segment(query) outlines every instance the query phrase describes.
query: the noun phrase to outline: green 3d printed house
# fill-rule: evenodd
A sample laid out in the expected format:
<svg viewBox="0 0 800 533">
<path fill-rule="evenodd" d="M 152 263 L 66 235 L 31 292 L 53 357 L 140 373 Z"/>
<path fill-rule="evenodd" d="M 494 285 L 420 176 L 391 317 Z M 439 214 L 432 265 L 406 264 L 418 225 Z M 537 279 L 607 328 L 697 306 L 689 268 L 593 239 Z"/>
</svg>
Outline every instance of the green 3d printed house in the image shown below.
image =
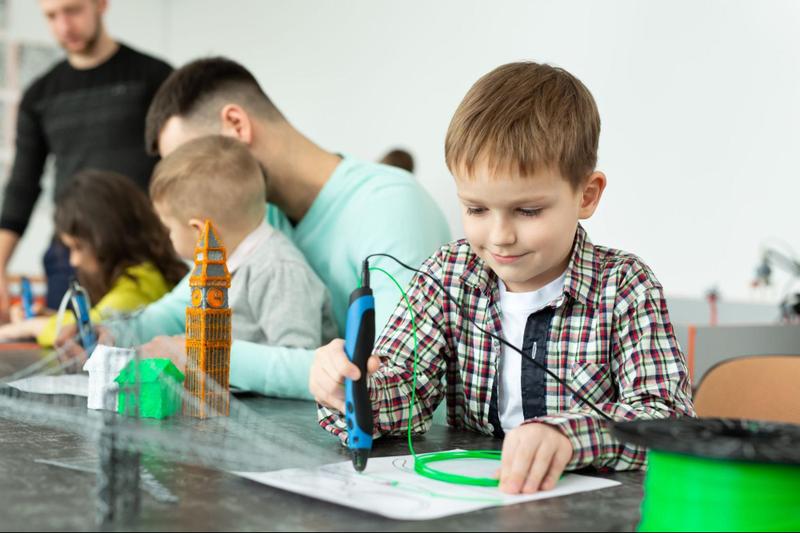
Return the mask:
<svg viewBox="0 0 800 533">
<path fill-rule="evenodd" d="M 162 419 L 173 415 L 181 410 L 182 404 L 180 393 L 185 376 L 169 359 L 141 359 L 138 365 L 139 397 L 139 416 L 143 418 L 151 418 Z M 137 372 L 136 361 L 131 361 L 120 373 L 114 381 L 119 384 L 118 403 L 118 412 L 122 414 L 131 415 L 135 414 Z"/>
</svg>

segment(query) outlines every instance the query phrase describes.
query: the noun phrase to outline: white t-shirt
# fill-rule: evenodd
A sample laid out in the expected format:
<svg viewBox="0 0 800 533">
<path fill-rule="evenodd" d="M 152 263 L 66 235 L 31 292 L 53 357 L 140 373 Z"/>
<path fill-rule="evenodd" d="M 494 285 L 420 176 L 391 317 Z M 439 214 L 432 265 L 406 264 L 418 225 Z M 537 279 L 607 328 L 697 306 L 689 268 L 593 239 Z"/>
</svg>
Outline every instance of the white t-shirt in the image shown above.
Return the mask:
<svg viewBox="0 0 800 533">
<path fill-rule="evenodd" d="M 562 295 L 566 274 L 566 273 L 537 291 L 521 293 L 508 292 L 501 279 L 499 282 L 503 337 L 511 344 L 522 349 L 526 324 L 530 315 L 542 309 Z M 520 354 L 502 344 L 502 351 L 499 363 L 499 392 L 498 413 L 503 430 L 507 432 L 519 426 L 524 420 L 522 397 L 522 378 L 521 374 L 522 360 Z"/>
</svg>

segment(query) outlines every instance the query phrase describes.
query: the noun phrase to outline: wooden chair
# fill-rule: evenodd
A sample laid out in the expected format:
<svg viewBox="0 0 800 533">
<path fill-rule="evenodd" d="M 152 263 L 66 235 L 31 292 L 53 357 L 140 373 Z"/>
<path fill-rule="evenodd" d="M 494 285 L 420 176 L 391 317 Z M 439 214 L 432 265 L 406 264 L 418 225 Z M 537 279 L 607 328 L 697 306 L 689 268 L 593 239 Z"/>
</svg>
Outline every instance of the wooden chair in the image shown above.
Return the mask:
<svg viewBox="0 0 800 533">
<path fill-rule="evenodd" d="M 694 403 L 698 416 L 707 417 L 738 418 L 756 420 L 800 424 L 800 356 L 758 356 L 737 358 L 719 364 L 708 371 L 698 386 L 695 394 Z"/>
</svg>

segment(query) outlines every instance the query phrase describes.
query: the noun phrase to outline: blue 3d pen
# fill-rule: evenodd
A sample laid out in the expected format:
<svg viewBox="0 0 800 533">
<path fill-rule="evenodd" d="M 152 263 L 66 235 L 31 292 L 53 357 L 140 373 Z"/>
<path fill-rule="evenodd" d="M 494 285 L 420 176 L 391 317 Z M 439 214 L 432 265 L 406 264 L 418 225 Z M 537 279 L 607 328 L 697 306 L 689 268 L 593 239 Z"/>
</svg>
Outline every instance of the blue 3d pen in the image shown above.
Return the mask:
<svg viewBox="0 0 800 533">
<path fill-rule="evenodd" d="M 354 469 L 360 472 L 365 469 L 372 445 L 373 415 L 367 387 L 367 362 L 373 352 L 375 332 L 375 317 L 373 293 L 369 286 L 369 266 L 365 260 L 362 273 L 362 286 L 351 293 L 347 316 L 345 342 L 345 351 L 350 361 L 360 369 L 361 377 L 356 381 L 345 379 L 345 415 L 348 431 L 348 446 L 351 452 Z"/>
<path fill-rule="evenodd" d="M 83 287 L 82 288 L 74 279 L 71 283 L 70 290 L 72 294 L 71 299 L 73 313 L 74 313 L 81 343 L 88 356 L 90 356 L 96 346 L 98 340 L 91 322 L 88 300 L 88 295 Z"/>
<path fill-rule="evenodd" d="M 33 294 L 30 280 L 26 277 L 22 277 L 20 281 L 21 289 L 21 300 L 23 308 L 24 316 L 27 320 L 35 316 L 33 308 Z"/>
</svg>

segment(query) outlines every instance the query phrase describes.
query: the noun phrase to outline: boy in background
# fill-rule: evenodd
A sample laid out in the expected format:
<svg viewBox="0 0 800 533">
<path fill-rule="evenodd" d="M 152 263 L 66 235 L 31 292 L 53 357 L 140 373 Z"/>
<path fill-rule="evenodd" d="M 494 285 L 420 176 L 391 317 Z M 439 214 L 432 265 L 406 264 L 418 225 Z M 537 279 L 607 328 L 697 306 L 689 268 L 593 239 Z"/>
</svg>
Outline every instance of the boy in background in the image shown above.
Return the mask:
<svg viewBox="0 0 800 533">
<path fill-rule="evenodd" d="M 296 247 L 281 233 L 270 226 L 265 219 L 265 182 L 260 167 L 244 144 L 230 137 L 213 135 L 196 138 L 182 145 L 156 166 L 150 186 L 150 194 L 156 211 L 169 232 L 171 240 L 179 256 L 187 260 L 193 260 L 195 246 L 207 219 L 211 221 L 228 254 L 227 265 L 232 277 L 229 299 L 232 315 L 233 339 L 268 345 L 298 348 L 314 348 L 334 337 L 336 333 L 327 290 Z M 169 355 L 182 369 L 185 362 L 185 352 L 175 353 L 174 346 L 165 354 L 156 340 L 145 347 L 145 353 L 156 356 Z M 141 324 L 157 319 L 150 308 L 146 309 L 123 327 L 135 333 Z"/>
</svg>

